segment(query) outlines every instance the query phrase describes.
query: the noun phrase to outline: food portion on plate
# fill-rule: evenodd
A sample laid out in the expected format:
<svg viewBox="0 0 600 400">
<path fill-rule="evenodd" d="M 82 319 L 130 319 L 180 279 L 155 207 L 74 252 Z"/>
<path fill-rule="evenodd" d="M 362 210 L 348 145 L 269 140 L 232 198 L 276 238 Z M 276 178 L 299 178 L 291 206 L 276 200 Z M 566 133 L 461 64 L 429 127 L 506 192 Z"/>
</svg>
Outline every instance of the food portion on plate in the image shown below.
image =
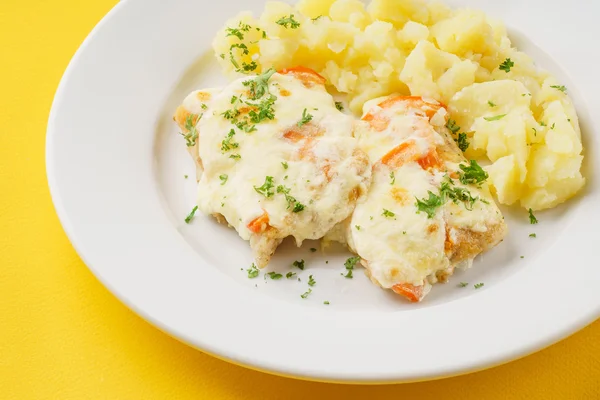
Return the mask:
<svg viewBox="0 0 600 400">
<path fill-rule="evenodd" d="M 374 283 L 404 296 L 412 301 L 420 301 L 436 282 L 446 282 L 456 267 L 469 269 L 475 256 L 499 243 L 505 235 L 506 224 L 487 187 L 487 174 L 475 161 L 467 162 L 446 127 L 448 112 L 438 101 L 407 96 L 392 96 L 365 104 L 365 112 L 355 131 L 361 146 L 368 154 L 373 163 L 372 184 L 364 200 L 357 205 L 347 229 L 347 238 L 350 249 L 358 255 Z"/>
<path fill-rule="evenodd" d="M 198 209 L 233 227 L 243 239 L 249 240 L 258 267 L 266 266 L 275 250 L 284 238 L 292 235 L 299 246 L 305 239 L 320 239 L 333 227 L 350 216 L 358 199 L 368 188 L 371 172 L 368 157 L 358 146 L 358 142 L 353 136 L 353 119 L 339 111 L 331 95 L 325 90 L 324 79 L 313 71 L 302 67 L 276 72 L 272 69 L 262 74 L 239 78 L 223 89 L 210 89 L 191 92 L 176 111 L 175 119 L 182 131 L 188 147 L 197 165 L 198 175 Z"/>
<path fill-rule="evenodd" d="M 249 71 L 256 73 L 270 68 L 281 69 L 300 64 L 313 69 L 326 79 L 328 88 L 344 95 L 352 112 L 359 115 L 365 102 L 374 98 L 395 94 L 428 97 L 448 105 L 453 132 L 467 158 L 486 160 L 491 190 L 502 205 L 518 204 L 533 211 L 551 208 L 574 196 L 586 183 L 580 171 L 583 157 L 578 118 L 565 86 L 547 72 L 537 67 L 529 56 L 513 47 L 502 22 L 476 10 L 462 9 L 453 10 L 438 1 L 414 0 L 372 0 L 367 4 L 358 0 L 301 0 L 295 6 L 280 2 L 267 2 L 259 19 L 244 11 L 227 22 L 213 40 L 213 50 L 224 72 L 232 77 Z"/>
<path fill-rule="evenodd" d="M 227 22 L 212 41 L 216 59 L 233 81 L 225 88 L 193 91 L 174 114 L 198 170 L 198 210 L 232 226 L 242 238 L 249 241 L 258 267 L 265 267 L 281 241 L 291 235 L 299 246 L 305 238 L 344 242 L 356 256 L 347 262 L 350 270 L 359 260 L 374 283 L 418 302 L 425 297 L 435 282 L 445 282 L 456 268 L 469 268 L 477 255 L 501 243 L 508 229 L 492 195 L 503 205 L 518 204 L 531 212 L 554 207 L 575 195 L 586 183 L 580 171 L 583 158 L 578 118 L 565 87 L 512 45 L 503 24 L 476 10 L 453 10 L 439 3 L 422 0 L 373 0 L 367 5 L 357 0 L 301 0 L 296 6 L 269 1 L 259 19 L 246 11 Z"/>
</svg>

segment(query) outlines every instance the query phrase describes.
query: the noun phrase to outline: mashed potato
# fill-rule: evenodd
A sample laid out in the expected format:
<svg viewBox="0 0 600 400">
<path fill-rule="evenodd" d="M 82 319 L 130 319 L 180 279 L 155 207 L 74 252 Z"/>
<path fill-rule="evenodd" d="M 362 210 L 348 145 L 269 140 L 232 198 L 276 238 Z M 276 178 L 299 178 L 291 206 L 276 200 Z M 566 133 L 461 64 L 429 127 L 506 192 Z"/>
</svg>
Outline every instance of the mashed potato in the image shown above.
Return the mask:
<svg viewBox="0 0 600 400">
<path fill-rule="evenodd" d="M 326 78 L 331 88 L 345 95 L 351 111 L 358 115 L 366 101 L 393 93 L 422 96 L 439 100 L 448 106 L 454 134 L 465 133 L 469 144 L 465 154 L 469 158 L 487 158 L 491 163 L 488 167 L 492 189 L 502 204 L 517 204 L 537 211 L 556 206 L 576 194 L 586 183 L 580 172 L 583 156 L 578 119 L 564 86 L 546 72 L 539 70 L 528 56 L 513 48 L 502 23 L 474 10 L 452 10 L 439 2 L 422 0 L 373 0 L 367 5 L 358 0 L 302 0 L 295 6 L 279 2 L 269 2 L 258 19 L 245 11 L 229 21 L 212 42 L 217 58 L 225 71 L 233 77 L 246 73 L 256 73 L 272 67 L 278 69 L 300 65 L 314 69 Z"/>
</svg>

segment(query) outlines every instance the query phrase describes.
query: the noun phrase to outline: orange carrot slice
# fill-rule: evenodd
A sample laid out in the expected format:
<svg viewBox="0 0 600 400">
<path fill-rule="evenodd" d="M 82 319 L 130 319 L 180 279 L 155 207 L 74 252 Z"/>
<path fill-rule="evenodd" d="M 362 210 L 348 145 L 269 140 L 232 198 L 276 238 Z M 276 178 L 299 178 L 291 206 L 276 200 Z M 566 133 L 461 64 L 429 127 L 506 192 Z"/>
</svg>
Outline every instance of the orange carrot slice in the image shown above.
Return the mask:
<svg viewBox="0 0 600 400">
<path fill-rule="evenodd" d="M 423 297 L 423 293 L 424 289 L 423 285 L 417 286 L 407 283 L 400 283 L 392 286 L 392 290 L 396 293 L 405 297 L 412 302 L 418 302 Z"/>
<path fill-rule="evenodd" d="M 277 72 L 283 74 L 293 74 L 297 78 L 303 82 L 306 87 L 311 87 L 316 84 L 325 85 L 326 79 L 315 71 L 309 68 L 302 66 L 296 66 L 289 68 L 285 68 Z"/>
<path fill-rule="evenodd" d="M 396 96 L 386 99 L 377 105 L 382 109 L 388 109 L 400 103 L 403 105 L 406 110 L 416 110 L 423 113 L 429 120 L 437 113 L 440 108 L 446 108 L 442 103 L 437 104 L 426 102 L 423 98 L 416 96 Z M 369 112 L 362 117 L 362 120 L 369 122 L 372 128 L 378 131 L 382 131 L 386 129 L 389 124 L 390 120 L 389 116 L 384 115 L 380 110 L 378 110 L 373 113 Z"/>
<path fill-rule="evenodd" d="M 248 229 L 254 233 L 261 233 L 265 231 L 266 231 L 269 226 L 269 216 L 267 212 L 265 211 L 262 215 L 254 219 L 250 222 L 247 225 Z"/>
</svg>

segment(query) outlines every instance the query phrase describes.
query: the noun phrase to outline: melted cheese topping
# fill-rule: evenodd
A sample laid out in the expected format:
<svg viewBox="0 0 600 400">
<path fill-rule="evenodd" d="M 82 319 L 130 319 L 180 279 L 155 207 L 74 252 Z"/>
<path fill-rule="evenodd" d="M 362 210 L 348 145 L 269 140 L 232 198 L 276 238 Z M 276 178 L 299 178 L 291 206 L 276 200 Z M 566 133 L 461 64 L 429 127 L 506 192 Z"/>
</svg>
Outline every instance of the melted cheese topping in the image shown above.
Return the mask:
<svg viewBox="0 0 600 400">
<path fill-rule="evenodd" d="M 349 216 L 360 193 L 366 191 L 370 175 L 368 160 L 353 137 L 353 119 L 338 111 L 331 96 L 321 84 L 307 85 L 292 74 L 286 75 L 276 73 L 268 81 L 269 92 L 277 97 L 273 105 L 274 119 L 267 119 L 255 125 L 257 130 L 247 133 L 236 127 L 222 115 L 235 106 L 242 111 L 245 106 L 234 98 L 248 98 L 248 87 L 242 83 L 255 77 L 249 76 L 235 81 L 222 90 L 204 90 L 191 93 L 183 102 L 183 107 L 188 111 L 202 115 L 196 127 L 199 133 L 197 150 L 203 169 L 198 186 L 198 209 L 207 214 L 220 214 L 247 241 L 255 233 L 247 226 L 262 215 L 268 214 L 268 225 L 277 229 L 279 237 L 294 236 L 299 246 L 304 239 L 319 239 L 336 224 Z M 261 194 L 256 189 L 265 184 L 267 177 L 272 177 L 273 186 Z M 295 204 L 303 204 L 304 210 L 294 212 Z M 302 125 L 303 114 L 313 116 Z M 284 190 L 277 192 L 281 184 Z M 258 103 L 261 99 L 250 102 Z"/>
<path fill-rule="evenodd" d="M 431 218 L 416 207 L 416 199 L 427 199 L 430 192 L 439 195 L 441 182 L 449 180 L 448 175 L 457 175 L 460 163 L 454 161 L 464 159 L 448 140 L 434 129 L 434 124 L 439 127 L 445 124 L 445 111 L 442 107 L 429 113 L 429 117 L 422 112 L 422 106 L 412 108 L 402 103 L 385 108 L 367 103 L 368 122 L 360 121 L 356 130 L 360 145 L 368 154 L 374 164 L 372 182 L 368 195 L 357 206 L 348 227 L 348 244 L 361 257 L 373 280 L 384 288 L 391 288 L 399 283 L 423 287 L 421 298 L 426 294 L 430 283 L 436 282 L 436 272 L 443 271 L 450 274 L 455 265 L 468 266 L 477 253 L 486 249 L 488 245 L 494 245 L 502 238 L 504 229 L 498 229 L 498 233 L 491 233 L 485 244 L 479 241 L 469 248 L 468 259 L 453 257 L 452 248 L 458 248 L 475 233 L 485 234 L 491 227 L 504 226 L 503 218 L 493 201 L 485 184 L 480 188 L 473 185 L 464 186 L 455 178 L 453 187 L 468 189 L 472 197 L 479 197 L 468 211 L 463 203 L 456 204 L 449 200 L 436 210 Z M 440 165 L 428 168 L 421 165 L 432 151 L 440 156 Z M 393 149 L 403 149 L 397 156 Z"/>
</svg>

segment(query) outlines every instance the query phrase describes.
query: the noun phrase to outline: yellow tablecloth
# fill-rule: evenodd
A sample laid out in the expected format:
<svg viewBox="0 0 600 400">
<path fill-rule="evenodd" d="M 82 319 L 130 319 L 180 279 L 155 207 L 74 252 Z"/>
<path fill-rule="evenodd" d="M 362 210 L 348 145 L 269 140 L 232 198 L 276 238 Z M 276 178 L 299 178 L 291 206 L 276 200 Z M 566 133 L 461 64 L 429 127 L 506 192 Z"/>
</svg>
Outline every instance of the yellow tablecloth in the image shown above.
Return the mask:
<svg viewBox="0 0 600 400">
<path fill-rule="evenodd" d="M 56 217 L 47 188 L 44 162 L 45 130 L 52 99 L 63 71 L 82 40 L 117 0 L 3 0 L 0 5 L 0 238 L 0 399 L 284 399 L 351 398 L 496 399 L 600 399 L 600 321 L 568 339 L 545 350 L 515 362 L 479 373 L 432 382 L 371 387 L 306 382 L 272 376 L 229 364 L 194 350 L 165 335 L 129 311 L 94 278 L 73 250 Z"/>
</svg>

